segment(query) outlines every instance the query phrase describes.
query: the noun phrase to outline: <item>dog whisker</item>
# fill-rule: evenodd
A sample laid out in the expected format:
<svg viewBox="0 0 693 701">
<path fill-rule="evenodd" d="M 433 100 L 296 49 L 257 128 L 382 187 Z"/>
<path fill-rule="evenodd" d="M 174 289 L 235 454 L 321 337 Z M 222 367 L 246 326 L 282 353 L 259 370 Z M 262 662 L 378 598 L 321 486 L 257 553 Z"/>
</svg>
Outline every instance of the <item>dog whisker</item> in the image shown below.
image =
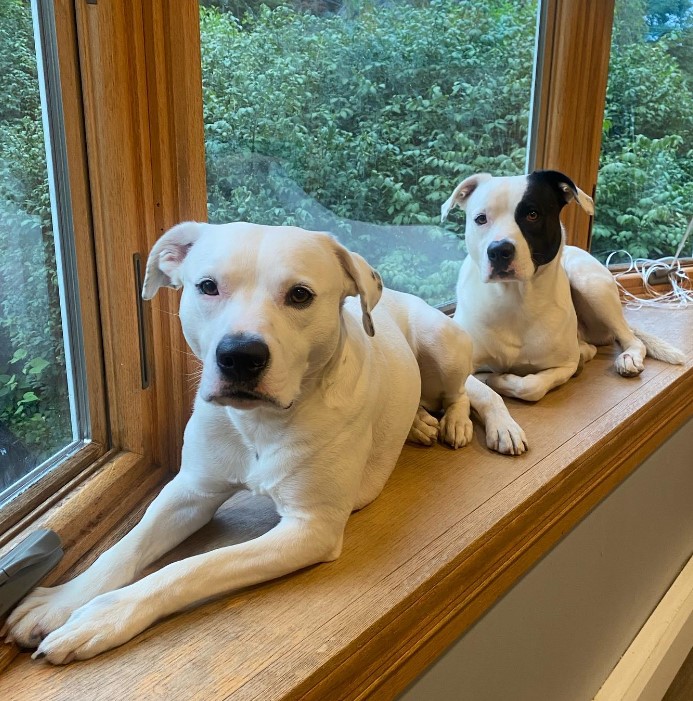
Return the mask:
<svg viewBox="0 0 693 701">
<path fill-rule="evenodd" d="M 179 317 L 179 313 L 177 312 L 172 312 L 164 309 L 159 306 L 159 307 L 152 306 L 152 310 L 162 313 L 167 314 L 171 316 Z"/>
<path fill-rule="evenodd" d="M 199 362 L 201 362 L 197 356 L 195 354 L 185 350 L 177 348 L 171 348 L 171 350 L 178 353 L 186 355 L 196 359 Z"/>
</svg>

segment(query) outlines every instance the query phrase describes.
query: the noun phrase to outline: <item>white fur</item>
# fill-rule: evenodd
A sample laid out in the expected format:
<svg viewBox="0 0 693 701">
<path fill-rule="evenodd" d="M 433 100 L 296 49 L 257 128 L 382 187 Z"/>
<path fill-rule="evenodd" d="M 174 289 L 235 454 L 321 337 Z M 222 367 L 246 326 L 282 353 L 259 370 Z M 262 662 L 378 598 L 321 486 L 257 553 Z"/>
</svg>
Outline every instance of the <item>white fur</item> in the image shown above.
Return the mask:
<svg viewBox="0 0 693 701">
<path fill-rule="evenodd" d="M 427 444 L 440 438 L 454 448 L 470 441 L 469 401 L 464 384 L 487 428 L 487 443 L 498 451 L 517 454 L 526 450 L 524 434 L 509 416 L 500 398 L 470 375 L 472 347 L 466 334 L 452 320 L 413 296 L 382 289 L 380 278 L 361 257 L 350 253 L 327 235 L 288 227 L 263 227 L 240 223 L 222 226 L 185 223 L 164 234 L 150 254 L 143 295 L 150 299 L 161 285 L 184 286 L 179 313 L 187 341 L 204 366 L 193 413 L 186 428 L 180 473 L 161 491 L 137 526 L 76 579 L 55 588 L 35 590 L 9 617 L 5 630 L 10 640 L 39 649 L 33 655 L 57 664 L 91 657 L 125 642 L 158 619 L 202 600 L 338 557 L 348 514 L 369 504 L 381 491 L 408 436 Z M 256 539 L 177 562 L 134 582 L 143 569 L 211 519 L 220 505 L 241 488 L 272 497 L 281 520 L 275 528 Z M 258 388 L 265 400 L 229 398 L 215 361 L 215 348 L 225 333 L 242 332 L 262 336 L 271 350 L 271 363 Z M 307 308 L 294 308 L 287 303 L 287 290 L 297 284 L 309 286 L 317 295 Z M 215 296 L 203 295 L 195 286 L 203 277 L 214 278 L 220 293 Z M 445 412 L 440 423 L 421 407 Z"/>
<path fill-rule="evenodd" d="M 526 176 L 495 178 L 486 173 L 467 178 L 458 186 L 441 210 L 443 220 L 455 206 L 466 209 L 466 241 L 469 254 L 461 267 L 457 285 L 457 305 L 454 318 L 474 339 L 474 366 L 486 383 L 501 394 L 535 402 L 574 375 L 596 352 L 595 346 L 618 341 L 623 351 L 615 361 L 616 370 L 623 376 L 633 376 L 642 372 L 646 349 L 654 356 L 675 363 L 683 362 L 681 353 L 659 339 L 633 331 L 625 320 L 614 280 L 608 270 L 588 253 L 576 247 L 563 245 L 554 260 L 535 269 L 529 248 L 514 218 L 515 209 L 527 186 Z M 511 270 L 514 280 L 493 281 L 486 251 L 490 241 L 509 239 L 516 247 L 516 259 Z M 589 213 L 593 213 L 592 199 L 579 189 L 576 194 L 567 186 L 561 188 L 567 199 L 573 199 Z M 489 215 L 487 224 L 480 226 L 473 220 L 481 210 Z"/>
</svg>

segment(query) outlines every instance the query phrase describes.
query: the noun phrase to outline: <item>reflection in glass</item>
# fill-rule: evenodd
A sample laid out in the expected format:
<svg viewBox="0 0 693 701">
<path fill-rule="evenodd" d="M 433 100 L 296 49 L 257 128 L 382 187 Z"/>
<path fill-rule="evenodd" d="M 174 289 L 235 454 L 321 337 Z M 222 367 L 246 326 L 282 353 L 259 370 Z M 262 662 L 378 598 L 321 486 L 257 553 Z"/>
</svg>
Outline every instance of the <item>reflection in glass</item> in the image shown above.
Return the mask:
<svg viewBox="0 0 693 701">
<path fill-rule="evenodd" d="M 306 0 L 260 2 L 221 0 L 203 0 L 201 7 L 202 56 L 209 218 L 213 222 L 240 220 L 269 224 L 288 224 L 333 232 L 346 246 L 364 255 L 380 272 L 388 286 L 417 294 L 437 305 L 451 300 L 463 252 L 461 215 L 443 228 L 440 224 L 440 207 L 460 180 L 479 170 L 508 175 L 524 172 L 535 43 L 537 1 L 459 0 L 376 1 Z"/>
<path fill-rule="evenodd" d="M 23 0 L 0 0 L 0 213 L 0 493 L 73 440 L 73 426 L 68 389 L 58 276 L 38 68 L 30 3 Z"/>
<path fill-rule="evenodd" d="M 624 249 L 634 257 L 656 258 L 673 255 L 693 212 L 693 0 L 616 0 L 608 83 L 593 232 L 592 252 L 603 260 L 610 251 Z"/>
</svg>

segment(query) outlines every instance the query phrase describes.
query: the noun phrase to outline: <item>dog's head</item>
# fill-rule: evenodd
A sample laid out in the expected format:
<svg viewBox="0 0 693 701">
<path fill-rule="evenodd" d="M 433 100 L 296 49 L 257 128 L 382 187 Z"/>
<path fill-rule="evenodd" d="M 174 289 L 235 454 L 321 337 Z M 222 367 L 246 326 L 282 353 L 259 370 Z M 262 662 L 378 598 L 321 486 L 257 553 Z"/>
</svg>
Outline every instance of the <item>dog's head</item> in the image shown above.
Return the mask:
<svg viewBox="0 0 693 701">
<path fill-rule="evenodd" d="M 161 286 L 183 287 L 180 316 L 186 340 L 203 365 L 199 394 L 206 401 L 242 409 L 266 406 L 287 409 L 299 397 L 305 382 L 316 377 L 336 351 L 341 336 L 342 304 L 346 296 L 360 296 L 363 325 L 369 336 L 375 334 L 370 313 L 380 298 L 382 289 L 381 277 L 358 255 L 348 251 L 327 234 L 307 231 L 293 227 L 273 227 L 239 223 L 216 225 L 187 222 L 172 228 L 158 240 L 149 256 L 142 297 L 150 300 Z"/>
<path fill-rule="evenodd" d="M 574 199 L 589 215 L 594 213 L 593 200 L 577 187 L 569 177 L 557 171 L 546 170 L 515 177 L 493 177 L 487 173 L 473 175 L 461 182 L 441 209 L 442 220 L 446 219 L 450 210 L 457 206 L 467 211 L 465 235 L 468 252 L 480 269 L 483 281 L 526 281 L 533 277 L 539 268 L 552 262 L 559 253 L 563 240 L 560 212 L 567 203 Z"/>
</svg>

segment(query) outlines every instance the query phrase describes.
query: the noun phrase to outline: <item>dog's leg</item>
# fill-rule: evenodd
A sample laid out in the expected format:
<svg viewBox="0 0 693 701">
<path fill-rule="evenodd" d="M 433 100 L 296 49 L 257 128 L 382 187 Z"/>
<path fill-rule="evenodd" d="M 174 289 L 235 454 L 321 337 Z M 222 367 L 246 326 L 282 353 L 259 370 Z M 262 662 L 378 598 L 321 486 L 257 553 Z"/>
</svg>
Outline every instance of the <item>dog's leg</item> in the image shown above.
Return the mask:
<svg viewBox="0 0 693 701">
<path fill-rule="evenodd" d="M 426 446 L 434 445 L 437 442 L 440 428 L 438 419 L 431 415 L 423 406 L 419 406 L 408 435 L 407 440 Z"/>
<path fill-rule="evenodd" d="M 455 400 L 444 407 L 444 415 L 440 422 L 440 437 L 443 442 L 455 449 L 465 446 L 471 441 L 473 433 L 473 426 L 470 416 L 470 401 L 466 392 L 462 392 Z"/>
<path fill-rule="evenodd" d="M 622 351 L 615 361 L 615 368 L 620 375 L 627 377 L 638 376 L 644 369 L 644 360 L 647 352 L 645 345 L 634 333 L 626 322 L 616 286 L 609 273 L 609 279 L 594 276 L 589 282 L 594 286 L 589 289 L 580 290 L 583 299 L 589 306 L 589 313 L 593 320 L 608 328 L 610 333 L 621 346 Z M 583 315 L 585 311 L 581 304 Z"/>
<path fill-rule="evenodd" d="M 180 472 L 161 492 L 148 508 L 140 523 L 121 540 L 98 558 L 91 567 L 71 581 L 53 588 L 37 588 L 12 612 L 0 634 L 24 647 L 36 647 L 44 637 L 64 624 L 73 612 L 96 597 L 129 583 L 147 566 L 209 521 L 219 507 L 235 490 L 212 492 L 200 491 L 191 479 Z"/>
<path fill-rule="evenodd" d="M 625 377 L 633 377 L 639 375 L 644 369 L 644 360 L 647 353 L 645 344 L 636 336 L 627 323 L 623 314 L 623 309 L 615 285 L 605 285 L 598 305 L 594 311 L 602 322 L 610 328 L 623 352 L 616 359 L 614 364 L 618 373 Z"/>
<path fill-rule="evenodd" d="M 75 612 L 64 625 L 46 637 L 34 654 L 35 658 L 43 657 L 55 664 L 63 664 L 75 659 L 86 659 L 126 642 L 160 618 L 207 599 L 244 587 L 279 577 L 316 563 L 335 559 L 340 552 L 346 515 L 343 521 L 311 517 L 285 516 L 274 529 L 251 541 L 223 548 L 171 564 L 133 584 L 99 596 Z"/>
<path fill-rule="evenodd" d="M 412 332 L 409 340 L 418 362 L 421 378 L 421 396 L 420 407 L 410 433 L 410 437 L 426 445 L 433 444 L 437 438 L 456 450 L 470 442 L 473 434 L 473 426 L 469 415 L 470 403 L 465 390 L 465 382 L 472 370 L 472 342 L 467 333 L 452 320 L 421 301 L 411 302 Z M 439 423 L 427 412 L 444 412 Z"/>
<path fill-rule="evenodd" d="M 593 359 L 597 352 L 597 347 L 586 342 L 579 338 L 579 347 L 580 357 L 577 368 L 573 376 L 579 375 L 582 371 L 585 364 Z"/>
<path fill-rule="evenodd" d="M 564 266 L 569 279 L 574 304 L 585 341 L 590 344 L 601 345 L 610 343 L 615 339 L 622 348 L 622 353 L 616 358 L 615 365 L 617 371 L 620 375 L 628 377 L 640 375 L 644 368 L 644 360 L 647 352 L 645 344 L 637 337 L 626 321 L 621 303 L 617 286 L 612 275 L 601 263 L 585 252 L 568 246 L 564 259 Z"/>
<path fill-rule="evenodd" d="M 519 455 L 525 452 L 528 447 L 527 441 L 524 433 L 520 426 L 512 419 L 501 397 L 489 387 L 482 383 L 475 377 L 470 375 L 465 384 L 472 408 L 476 411 L 485 427 L 487 447 L 502 454 Z"/>
<path fill-rule="evenodd" d="M 563 384 L 574 375 L 577 368 L 577 363 L 566 366 L 545 369 L 537 373 L 520 376 L 509 373 L 499 374 L 483 374 L 484 380 L 487 385 L 503 395 L 533 402 L 540 400 L 550 390 Z"/>
<path fill-rule="evenodd" d="M 586 342 L 583 340 L 579 340 L 580 366 L 584 366 L 585 363 L 591 361 L 595 356 L 597 352 L 596 346 Z"/>
</svg>

